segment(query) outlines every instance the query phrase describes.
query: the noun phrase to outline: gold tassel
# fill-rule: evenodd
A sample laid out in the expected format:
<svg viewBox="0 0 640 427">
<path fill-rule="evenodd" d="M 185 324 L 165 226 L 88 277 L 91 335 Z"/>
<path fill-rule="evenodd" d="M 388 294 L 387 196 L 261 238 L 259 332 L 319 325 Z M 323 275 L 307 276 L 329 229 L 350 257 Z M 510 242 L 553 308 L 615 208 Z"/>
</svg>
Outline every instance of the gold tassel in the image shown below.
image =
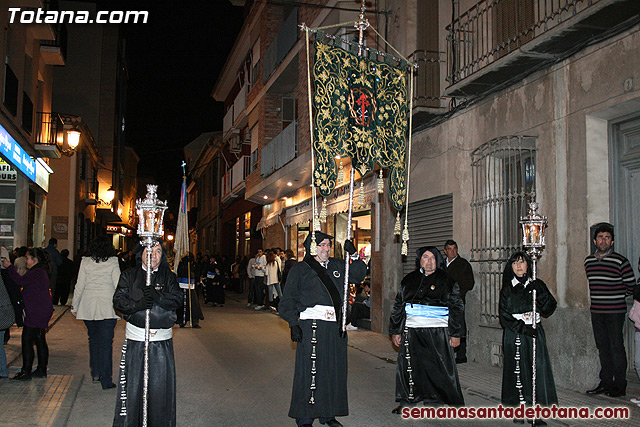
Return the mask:
<svg viewBox="0 0 640 427">
<path fill-rule="evenodd" d="M 402 235 L 402 239 L 403 241 L 401 250 L 401 254 L 405 256 L 409 255 L 408 254 L 408 245 L 407 243 L 409 239 L 409 234 L 406 222 L 404 228 Z"/>
<path fill-rule="evenodd" d="M 313 224 L 313 231 L 321 231 L 320 221 L 319 220 L 317 216 L 318 215 L 314 215 Z"/>
<path fill-rule="evenodd" d="M 337 175 L 337 185 L 342 184 L 344 180 L 344 173 L 343 168 L 342 159 L 340 159 L 340 163 Z"/>
<path fill-rule="evenodd" d="M 312 231 L 312 235 L 310 247 L 310 255 L 315 256 L 317 255 L 317 247 L 315 235 L 315 231 Z"/>
<path fill-rule="evenodd" d="M 394 235 L 399 236 L 401 233 L 401 227 L 399 210 L 397 213 L 396 220 L 394 228 Z"/>
<path fill-rule="evenodd" d="M 379 176 L 377 184 L 378 193 L 381 194 L 385 193 L 384 192 L 384 186 L 383 171 L 384 170 L 380 169 L 379 174 Z"/>
<path fill-rule="evenodd" d="M 365 202 L 364 185 L 364 178 L 361 179 L 359 198 L 358 200 L 358 204 L 361 206 L 364 206 Z"/>
<path fill-rule="evenodd" d="M 323 198 L 323 201 L 321 210 L 319 216 L 319 222 L 321 222 L 325 223 L 327 220 L 327 205 L 326 198 Z"/>
</svg>

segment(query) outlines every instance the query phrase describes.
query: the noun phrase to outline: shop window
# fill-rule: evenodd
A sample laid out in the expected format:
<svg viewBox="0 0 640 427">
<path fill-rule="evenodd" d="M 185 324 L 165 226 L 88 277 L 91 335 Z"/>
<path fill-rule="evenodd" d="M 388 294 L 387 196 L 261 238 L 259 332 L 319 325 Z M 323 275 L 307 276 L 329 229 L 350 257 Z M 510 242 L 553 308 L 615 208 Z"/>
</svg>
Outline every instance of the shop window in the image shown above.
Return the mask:
<svg viewBox="0 0 640 427">
<path fill-rule="evenodd" d="M 481 316 L 483 325 L 499 326 L 498 303 L 502 272 L 505 263 L 512 253 L 521 248 L 521 240 L 519 218 L 526 215 L 527 203 L 530 197 L 535 197 L 535 159 L 536 149 L 534 137 L 514 136 L 507 136 L 494 139 L 482 145 L 472 152 L 473 187 L 472 210 L 472 240 L 471 261 L 477 263 L 478 267 L 474 269 L 480 280 Z"/>
</svg>

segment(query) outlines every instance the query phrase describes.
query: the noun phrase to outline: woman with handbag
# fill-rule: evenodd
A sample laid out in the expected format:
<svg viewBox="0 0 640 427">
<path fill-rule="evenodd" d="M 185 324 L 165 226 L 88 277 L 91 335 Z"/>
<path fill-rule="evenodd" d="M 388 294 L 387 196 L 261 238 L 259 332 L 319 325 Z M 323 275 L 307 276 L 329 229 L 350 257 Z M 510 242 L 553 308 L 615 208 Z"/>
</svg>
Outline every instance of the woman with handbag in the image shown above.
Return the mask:
<svg viewBox="0 0 640 427">
<path fill-rule="evenodd" d="M 10 277 L 21 287 L 25 313 L 22 340 L 23 365 L 21 371 L 12 378 L 18 380 L 29 380 L 33 377 L 46 378 L 49 352 L 45 336 L 49 321 L 53 313 L 53 308 L 49 286 L 49 256 L 45 251 L 39 248 L 32 248 L 27 252 L 26 259 L 27 271 L 22 277 L 8 259 L 2 259 L 2 264 L 7 270 Z M 37 369 L 33 372 L 31 371 L 35 356 L 33 348 L 34 343 L 37 349 L 38 359 Z"/>
<path fill-rule="evenodd" d="M 117 387 L 112 380 L 112 346 L 115 326 L 119 318 L 113 308 L 113 298 L 120 276 L 120 267 L 118 258 L 115 254 L 115 250 L 110 240 L 105 236 L 99 236 L 92 241 L 89 247 L 89 257 L 82 257 L 71 310 L 78 320 L 83 320 L 87 328 L 89 343 L 91 376 L 94 382 L 100 382 L 104 390 Z"/>
</svg>

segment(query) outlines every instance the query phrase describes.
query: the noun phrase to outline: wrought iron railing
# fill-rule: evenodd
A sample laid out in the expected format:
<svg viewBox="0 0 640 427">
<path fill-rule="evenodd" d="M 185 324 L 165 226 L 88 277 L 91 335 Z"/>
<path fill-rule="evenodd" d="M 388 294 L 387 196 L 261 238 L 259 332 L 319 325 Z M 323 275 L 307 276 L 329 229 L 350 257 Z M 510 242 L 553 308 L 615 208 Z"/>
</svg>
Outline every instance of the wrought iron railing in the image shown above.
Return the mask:
<svg viewBox="0 0 640 427">
<path fill-rule="evenodd" d="M 441 108 L 441 99 L 442 101 L 440 86 L 440 65 L 444 61 L 442 57 L 444 53 L 442 52 L 430 50 L 415 50 L 408 58 L 409 62 L 419 65 L 417 69 L 414 73 L 414 87 L 413 104 L 414 108 L 419 107 Z"/>
<path fill-rule="evenodd" d="M 469 76 L 555 27 L 602 0 L 482 0 L 459 16 L 448 26 L 448 60 L 449 68 L 446 80 L 452 85 Z"/>
<path fill-rule="evenodd" d="M 473 196 L 471 204 L 472 216 L 472 238 L 471 261 L 479 263 L 476 271 L 481 283 L 480 289 L 482 324 L 487 325 L 498 325 L 498 302 L 504 263 L 512 253 L 521 247 L 520 217 L 526 215 L 527 197 L 535 194 L 536 184 L 536 150 L 535 137 L 519 136 L 505 136 L 488 141 L 472 152 Z"/>
<path fill-rule="evenodd" d="M 298 39 L 300 31 L 298 29 L 298 9 L 296 6 L 292 11 L 288 17 L 283 23 L 275 38 L 265 52 L 263 60 L 263 69 L 262 71 L 263 83 L 266 83 L 271 75 L 286 56 Z"/>
</svg>

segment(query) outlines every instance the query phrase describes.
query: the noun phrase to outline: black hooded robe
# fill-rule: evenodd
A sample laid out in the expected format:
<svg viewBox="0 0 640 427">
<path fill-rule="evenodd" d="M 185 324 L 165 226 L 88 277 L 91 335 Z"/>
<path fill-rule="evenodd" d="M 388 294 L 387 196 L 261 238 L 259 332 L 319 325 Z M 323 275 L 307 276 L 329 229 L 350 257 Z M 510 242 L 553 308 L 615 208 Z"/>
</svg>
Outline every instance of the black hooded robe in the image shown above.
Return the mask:
<svg viewBox="0 0 640 427">
<path fill-rule="evenodd" d="M 396 401 L 406 404 L 422 401 L 426 404 L 446 404 L 454 406 L 463 406 L 464 402 L 456 366 L 454 350 L 449 344 L 449 337 L 461 337 L 465 335 L 463 325 L 463 305 L 459 290 L 458 284 L 446 274 L 444 270 L 438 268 L 430 276 L 425 276 L 422 271 L 417 270 L 405 276 L 401 283 L 391 314 L 389 332 L 393 335 L 403 335 L 398 354 L 396 377 Z M 405 303 L 444 307 L 449 309 L 448 327 L 407 328 L 408 336 L 405 333 L 406 312 Z M 410 398 L 410 374 L 407 369 L 411 363 L 411 375 L 413 382 L 413 399 Z M 407 359 L 407 351 L 405 341 L 408 338 L 410 362 Z"/>
<path fill-rule="evenodd" d="M 176 388 L 175 365 L 172 338 L 166 340 L 149 342 L 148 426 L 176 426 Z M 117 399 L 113 426 L 142 426 L 142 408 L 144 357 L 144 341 L 125 340 L 121 357 Z M 154 303 L 150 311 L 150 329 L 171 329 L 177 318 L 175 311 L 182 303 L 183 295 L 175 276 L 164 262 L 151 276 L 151 286 L 155 287 L 160 295 L 159 301 Z M 126 321 L 140 328 L 145 328 L 145 309 L 140 309 L 140 302 L 144 297 L 142 289 L 146 284 L 146 272 L 140 266 L 122 272 L 113 300 L 115 309 L 122 313 Z"/>
<path fill-rule="evenodd" d="M 310 263 L 318 263 L 308 254 L 303 261 L 295 264 L 288 273 L 284 294 L 279 304 L 279 314 L 291 326 L 299 325 L 302 330 L 302 341 L 297 344 L 295 370 L 289 416 L 293 418 L 328 418 L 348 415 L 347 380 L 347 336 L 341 337 L 339 331 L 340 323 L 321 320 L 316 321 L 316 388 L 314 392 L 314 404 L 310 403 L 311 394 L 312 364 L 312 320 L 299 320 L 299 314 L 307 308 L 317 305 L 334 306 L 329 293 Z M 330 258 L 326 271 L 342 299 L 344 287 L 345 259 Z M 360 283 L 366 275 L 366 265 L 359 260 L 350 263 L 349 283 Z M 324 235 L 316 232 L 318 243 L 324 239 Z"/>
<path fill-rule="evenodd" d="M 499 305 L 500 320 L 504 329 L 503 338 L 503 374 L 501 402 L 506 406 L 514 407 L 520 405 L 520 395 L 516 386 L 517 382 L 516 365 L 516 338 L 520 339 L 519 358 L 520 381 L 522 385 L 522 393 L 526 403 L 531 404 L 532 400 L 532 382 L 533 338 L 523 333 L 525 325 L 523 321 L 514 318 L 512 314 L 532 312 L 532 291 L 530 286 L 524 287 L 520 284 L 514 287 L 509 281 L 503 284 L 500 294 Z M 536 403 L 546 407 L 558 402 L 556 390 L 549 356 L 546 343 L 546 337 L 542 324 L 537 324 L 536 379 Z M 550 315 L 554 310 L 557 304 L 555 299 L 543 282 L 539 280 L 542 285 L 537 292 L 537 311 L 544 316 Z"/>
</svg>

